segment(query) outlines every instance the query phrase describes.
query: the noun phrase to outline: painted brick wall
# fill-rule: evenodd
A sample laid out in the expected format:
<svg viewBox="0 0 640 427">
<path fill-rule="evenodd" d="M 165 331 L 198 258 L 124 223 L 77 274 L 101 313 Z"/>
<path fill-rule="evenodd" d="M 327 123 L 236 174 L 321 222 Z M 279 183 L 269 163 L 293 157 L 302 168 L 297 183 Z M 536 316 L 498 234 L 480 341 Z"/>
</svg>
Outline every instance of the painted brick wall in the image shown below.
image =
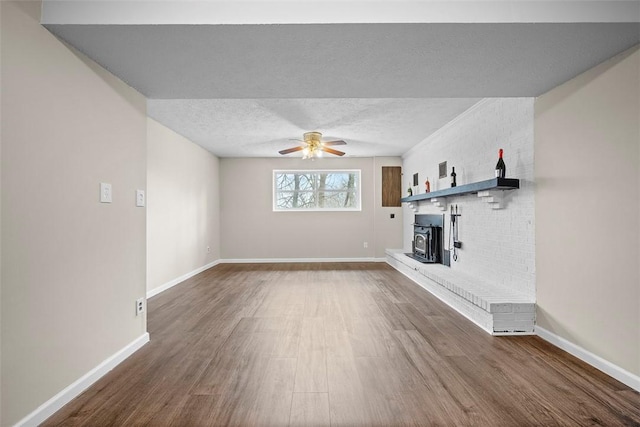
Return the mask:
<svg viewBox="0 0 640 427">
<path fill-rule="evenodd" d="M 482 100 L 453 121 L 426 139 L 403 156 L 404 189 L 410 186 L 412 175 L 419 172 L 419 194 L 424 193 L 424 180 L 429 177 L 432 191 L 450 187 L 450 177 L 438 180 L 438 163 L 447 161 L 447 175 L 451 173 L 451 166 L 456 168 L 458 186 L 493 178 L 499 148 L 503 148 L 507 177 L 520 179 L 520 189 L 504 193 L 504 208 L 496 210 L 476 195 L 467 195 L 447 198 L 448 204 L 445 219 L 445 247 L 453 246 L 449 240 L 449 206 L 457 203 L 459 212 L 462 216 L 459 220 L 459 239 L 464 245 L 458 252 L 458 262 L 452 261 L 450 268 L 520 292 L 535 299 L 535 269 L 534 174 L 534 98 L 497 98 Z M 404 250 L 409 251 L 411 247 L 413 217 L 416 213 L 403 204 L 404 238 Z M 420 201 L 418 213 L 441 213 L 428 201 Z"/>
</svg>

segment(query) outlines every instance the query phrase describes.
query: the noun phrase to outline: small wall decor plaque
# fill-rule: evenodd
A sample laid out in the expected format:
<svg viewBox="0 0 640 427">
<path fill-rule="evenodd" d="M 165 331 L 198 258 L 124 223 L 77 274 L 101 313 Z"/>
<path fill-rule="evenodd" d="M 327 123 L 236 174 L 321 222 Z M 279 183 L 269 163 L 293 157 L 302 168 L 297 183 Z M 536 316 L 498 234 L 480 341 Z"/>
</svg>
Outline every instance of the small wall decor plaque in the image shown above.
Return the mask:
<svg viewBox="0 0 640 427">
<path fill-rule="evenodd" d="M 439 178 L 446 178 L 447 176 L 447 162 L 445 161 L 446 162 L 439 163 Z"/>
</svg>

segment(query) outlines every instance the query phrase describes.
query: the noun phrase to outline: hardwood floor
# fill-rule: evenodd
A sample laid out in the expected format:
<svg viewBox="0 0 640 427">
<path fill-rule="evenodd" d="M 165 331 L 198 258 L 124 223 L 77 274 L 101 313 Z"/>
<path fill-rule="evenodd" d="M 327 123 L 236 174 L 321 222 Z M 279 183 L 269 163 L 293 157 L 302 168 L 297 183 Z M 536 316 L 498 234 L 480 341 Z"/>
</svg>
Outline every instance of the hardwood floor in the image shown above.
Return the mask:
<svg viewBox="0 0 640 427">
<path fill-rule="evenodd" d="M 491 337 L 385 263 L 334 263 L 330 264 L 266 264 L 219 265 L 155 297 L 148 301 L 148 327 L 152 341 L 44 423 L 48 426 L 329 426 L 545 426 L 628 425 L 640 426 L 640 394 L 536 337 Z"/>
</svg>

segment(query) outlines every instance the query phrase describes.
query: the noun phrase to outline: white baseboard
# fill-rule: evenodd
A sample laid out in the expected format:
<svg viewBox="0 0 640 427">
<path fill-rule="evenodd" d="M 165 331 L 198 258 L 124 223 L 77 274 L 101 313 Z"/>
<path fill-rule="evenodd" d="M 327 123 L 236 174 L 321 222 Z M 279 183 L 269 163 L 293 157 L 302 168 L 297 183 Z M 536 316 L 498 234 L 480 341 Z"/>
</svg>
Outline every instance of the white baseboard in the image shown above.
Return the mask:
<svg viewBox="0 0 640 427">
<path fill-rule="evenodd" d="M 153 289 L 147 291 L 146 297 L 148 299 L 178 284 L 208 269 L 220 263 L 222 260 L 217 260 L 196 269 Z"/>
<path fill-rule="evenodd" d="M 220 259 L 220 263 L 232 264 L 235 263 L 317 263 L 340 262 L 386 262 L 386 258 L 362 257 L 364 258 L 270 258 L 248 259 Z"/>
<path fill-rule="evenodd" d="M 35 427 L 39 425 L 73 399 L 79 395 L 98 380 L 122 362 L 149 341 L 149 333 L 145 333 L 111 356 L 87 373 L 41 405 L 34 411 L 18 422 L 14 427 Z"/>
<path fill-rule="evenodd" d="M 536 325 L 535 330 L 536 334 L 543 339 L 578 358 L 637 391 L 640 391 L 640 377 L 614 364 L 567 340 L 541 327 Z"/>
</svg>

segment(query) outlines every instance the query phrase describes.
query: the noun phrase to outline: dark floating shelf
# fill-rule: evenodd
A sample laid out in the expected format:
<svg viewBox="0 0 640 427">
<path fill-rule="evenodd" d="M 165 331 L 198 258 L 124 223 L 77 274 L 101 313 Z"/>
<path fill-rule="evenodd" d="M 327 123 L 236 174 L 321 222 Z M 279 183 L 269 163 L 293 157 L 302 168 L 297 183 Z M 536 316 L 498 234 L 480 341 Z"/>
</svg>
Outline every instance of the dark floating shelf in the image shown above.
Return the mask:
<svg viewBox="0 0 640 427">
<path fill-rule="evenodd" d="M 411 202 L 423 200 L 427 200 L 435 198 L 453 196 L 477 193 L 480 191 L 491 190 L 511 190 L 519 188 L 519 179 L 507 178 L 494 178 L 487 180 L 445 189 L 406 197 L 401 199 L 402 202 Z"/>
</svg>

